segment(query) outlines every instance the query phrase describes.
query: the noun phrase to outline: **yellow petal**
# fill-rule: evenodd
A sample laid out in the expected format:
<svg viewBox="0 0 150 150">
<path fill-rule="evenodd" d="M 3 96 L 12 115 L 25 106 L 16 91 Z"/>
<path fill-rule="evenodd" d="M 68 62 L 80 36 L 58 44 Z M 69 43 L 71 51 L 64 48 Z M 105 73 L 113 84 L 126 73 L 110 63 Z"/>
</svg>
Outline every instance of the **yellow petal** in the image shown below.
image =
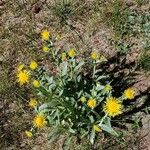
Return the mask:
<svg viewBox="0 0 150 150">
<path fill-rule="evenodd" d="M 30 131 L 25 131 L 26 136 L 30 138 L 33 136 L 32 132 Z"/>
<path fill-rule="evenodd" d="M 97 125 L 93 125 L 93 129 L 97 132 L 102 132 L 102 129 Z"/>
</svg>

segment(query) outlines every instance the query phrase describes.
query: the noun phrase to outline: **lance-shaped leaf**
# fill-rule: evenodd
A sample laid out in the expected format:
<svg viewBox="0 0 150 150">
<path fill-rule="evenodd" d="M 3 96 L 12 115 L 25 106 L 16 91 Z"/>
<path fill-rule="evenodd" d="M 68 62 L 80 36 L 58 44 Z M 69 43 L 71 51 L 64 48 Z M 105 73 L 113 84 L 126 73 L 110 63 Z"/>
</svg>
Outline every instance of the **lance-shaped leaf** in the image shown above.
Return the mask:
<svg viewBox="0 0 150 150">
<path fill-rule="evenodd" d="M 113 135 L 118 137 L 119 136 L 117 132 L 111 127 L 110 118 L 108 117 L 106 117 L 103 122 L 102 124 L 99 124 L 102 130 L 103 130 Z"/>
</svg>

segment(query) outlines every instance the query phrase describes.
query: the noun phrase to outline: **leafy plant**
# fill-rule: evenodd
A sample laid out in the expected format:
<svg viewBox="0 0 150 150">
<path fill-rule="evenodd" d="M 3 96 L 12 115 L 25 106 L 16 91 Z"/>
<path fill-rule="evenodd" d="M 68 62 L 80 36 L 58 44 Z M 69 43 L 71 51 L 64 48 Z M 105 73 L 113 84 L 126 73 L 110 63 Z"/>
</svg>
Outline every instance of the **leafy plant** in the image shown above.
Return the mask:
<svg viewBox="0 0 150 150">
<path fill-rule="evenodd" d="M 20 65 L 17 72 L 18 82 L 23 85 L 34 79 L 33 84 L 35 88 L 35 94 L 42 99 L 42 103 L 38 104 L 35 99 L 31 99 L 28 106 L 35 108 L 36 116 L 33 122 L 35 128 L 40 128 L 46 125 L 53 128 L 48 137 L 52 143 L 57 138 L 63 133 L 67 133 L 70 142 L 72 136 L 76 136 L 78 140 L 87 137 L 93 145 L 97 134 L 97 133 L 104 132 L 111 134 L 114 136 L 119 137 L 119 133 L 114 130 L 111 124 L 111 119 L 119 114 L 123 113 L 123 106 L 122 102 L 127 99 L 134 99 L 135 93 L 134 89 L 129 88 L 118 98 L 113 97 L 112 91 L 113 91 L 111 84 L 108 80 L 108 75 L 101 72 L 101 70 L 96 67 L 101 63 L 107 61 L 107 60 L 103 55 L 99 54 L 95 51 L 91 52 L 89 60 L 87 61 L 81 58 L 78 51 L 72 48 L 67 51 L 61 52 L 61 50 L 55 48 L 53 42 L 54 41 L 50 34 L 47 30 L 43 30 L 41 34 L 43 42 L 48 51 L 45 51 L 50 58 L 53 63 L 55 70 L 54 72 L 49 72 L 44 66 L 39 68 L 35 61 L 31 61 L 30 66 L 30 71 L 26 70 L 24 65 Z M 84 73 L 84 67 L 89 66 L 89 72 L 86 76 Z M 33 128 L 31 131 L 35 130 Z"/>
<path fill-rule="evenodd" d="M 141 54 L 140 61 L 140 65 L 141 63 L 142 68 L 148 71 L 150 70 L 150 64 L 149 66 L 150 62 L 150 56 L 148 52 L 143 52 L 145 53 Z"/>
<path fill-rule="evenodd" d="M 141 6 L 142 5 L 148 2 L 148 0 L 135 0 L 137 4 Z"/>
<path fill-rule="evenodd" d="M 54 6 L 52 8 L 53 11 L 56 16 L 60 19 L 60 23 L 62 24 L 66 24 L 66 22 L 71 16 L 72 15 L 73 15 L 72 1 L 71 0 L 67 0 L 57 1 L 57 0 L 54 2 Z M 47 6 L 49 7 L 48 4 Z"/>
</svg>

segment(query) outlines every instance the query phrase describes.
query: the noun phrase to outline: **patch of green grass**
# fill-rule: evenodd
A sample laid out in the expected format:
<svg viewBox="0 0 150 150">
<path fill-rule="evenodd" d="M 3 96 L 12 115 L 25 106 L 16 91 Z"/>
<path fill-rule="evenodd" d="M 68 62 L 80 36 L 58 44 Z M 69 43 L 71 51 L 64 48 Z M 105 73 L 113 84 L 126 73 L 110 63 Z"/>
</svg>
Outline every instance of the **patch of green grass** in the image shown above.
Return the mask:
<svg viewBox="0 0 150 150">
<path fill-rule="evenodd" d="M 150 71 L 150 54 L 147 53 L 149 52 L 145 52 L 141 55 L 140 59 L 140 63 L 143 69 L 147 71 Z"/>
<path fill-rule="evenodd" d="M 113 30 L 115 43 L 121 43 L 122 43 L 122 45 L 120 49 L 120 44 L 118 48 L 121 53 L 126 53 L 128 52 L 127 47 L 129 47 L 125 45 L 132 45 L 130 44 L 128 38 L 131 37 L 137 37 L 137 38 L 142 36 L 144 40 L 145 36 L 145 34 L 148 34 L 150 29 L 150 15 L 147 11 L 143 12 L 142 13 L 132 9 L 128 6 L 121 0 L 111 1 L 111 0 L 107 3 L 103 3 L 97 2 L 97 6 L 95 10 L 97 12 L 99 12 L 102 22 L 106 24 L 107 26 Z M 144 1 L 144 0 L 140 3 L 145 2 L 145 3 L 148 1 Z M 115 46 L 117 47 L 118 45 L 118 44 Z M 128 44 L 125 43 L 127 43 L 128 41 Z"/>
<path fill-rule="evenodd" d="M 8 69 L 7 71 L 7 66 L 0 65 L 0 93 L 2 93 L 6 91 L 11 85 L 11 83 L 9 83 L 8 78 L 8 73 L 7 75 Z"/>
<path fill-rule="evenodd" d="M 52 7 L 54 14 L 60 19 L 60 23 L 63 24 L 65 24 L 67 20 L 72 16 L 70 15 L 73 15 L 72 1 L 68 0 L 58 1 L 56 0 L 54 6 Z"/>
<path fill-rule="evenodd" d="M 117 51 L 122 55 L 127 53 L 127 51 L 128 53 L 131 48 L 132 46 L 130 43 L 117 41 L 115 44 L 116 48 Z"/>
<path fill-rule="evenodd" d="M 135 0 L 136 3 L 140 6 L 146 3 L 148 3 L 148 0 Z"/>
</svg>

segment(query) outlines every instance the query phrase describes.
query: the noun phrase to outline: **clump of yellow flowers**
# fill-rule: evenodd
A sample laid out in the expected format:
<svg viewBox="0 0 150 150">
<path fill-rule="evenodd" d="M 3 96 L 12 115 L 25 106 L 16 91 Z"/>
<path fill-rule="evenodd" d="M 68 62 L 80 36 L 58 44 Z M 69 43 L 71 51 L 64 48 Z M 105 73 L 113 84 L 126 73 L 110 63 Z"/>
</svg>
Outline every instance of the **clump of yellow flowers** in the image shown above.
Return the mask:
<svg viewBox="0 0 150 150">
<path fill-rule="evenodd" d="M 68 132 L 70 137 L 76 135 L 79 137 L 87 136 L 92 144 L 94 144 L 94 140 L 96 135 L 106 132 L 118 137 L 118 134 L 113 128 L 111 124 L 111 120 L 115 117 L 120 115 L 124 112 L 125 108 L 123 105 L 124 100 L 130 100 L 135 98 L 135 90 L 131 87 L 119 93 L 115 93 L 114 85 L 112 85 L 113 81 L 109 82 L 108 75 L 103 73 L 99 67 L 98 63 L 108 60 L 96 50 L 93 50 L 89 55 L 87 61 L 84 57 L 83 60 L 80 55 L 80 50 L 73 48 L 65 50 L 62 48 L 55 47 L 57 40 L 61 40 L 60 36 L 55 37 L 53 43 L 53 37 L 48 30 L 43 30 L 41 33 L 41 40 L 42 42 L 41 47 L 45 55 L 52 61 L 55 73 L 52 73 L 52 71 L 47 71 L 47 68 L 43 66 L 39 66 L 39 63 L 32 59 L 27 68 L 25 64 L 20 63 L 17 69 L 17 82 L 21 85 L 28 84 L 34 91 L 34 95 L 28 102 L 28 106 L 34 110 L 35 114 L 32 123 L 33 127 L 29 131 L 25 131 L 27 137 L 32 137 L 35 130 L 46 126 L 54 129 L 51 135 L 56 135 L 56 137 L 63 132 Z M 89 74 L 84 73 L 84 69 L 87 67 L 89 70 Z M 113 95 L 120 95 L 117 97 Z M 37 98 L 38 95 L 41 98 Z"/>
<path fill-rule="evenodd" d="M 20 64 L 17 68 L 17 81 L 21 86 L 29 83 L 30 79 L 31 72 L 29 71 L 32 70 L 33 71 L 38 68 L 38 65 L 36 61 L 31 61 L 29 65 L 29 69 L 31 70 L 28 70 L 24 67 L 26 67 L 25 64 Z"/>
</svg>

